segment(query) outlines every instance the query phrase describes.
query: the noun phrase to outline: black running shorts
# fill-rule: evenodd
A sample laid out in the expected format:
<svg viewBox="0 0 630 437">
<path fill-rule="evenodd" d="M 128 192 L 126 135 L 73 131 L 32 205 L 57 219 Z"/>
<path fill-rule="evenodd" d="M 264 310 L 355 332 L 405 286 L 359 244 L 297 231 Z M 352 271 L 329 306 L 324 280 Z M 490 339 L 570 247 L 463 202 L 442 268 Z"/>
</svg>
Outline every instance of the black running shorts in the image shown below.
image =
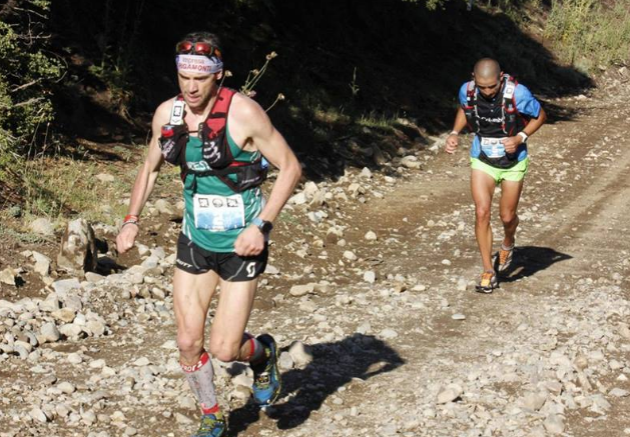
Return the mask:
<svg viewBox="0 0 630 437">
<path fill-rule="evenodd" d="M 256 278 L 263 273 L 266 267 L 268 258 L 268 245 L 259 255 L 253 256 L 240 256 L 233 252 L 224 253 L 208 251 L 200 247 L 193 242 L 185 235 L 181 233 L 178 240 L 177 247 L 177 252 L 176 267 L 188 273 L 197 275 L 213 270 L 224 280 L 232 282 L 240 282 L 249 281 Z"/>
</svg>

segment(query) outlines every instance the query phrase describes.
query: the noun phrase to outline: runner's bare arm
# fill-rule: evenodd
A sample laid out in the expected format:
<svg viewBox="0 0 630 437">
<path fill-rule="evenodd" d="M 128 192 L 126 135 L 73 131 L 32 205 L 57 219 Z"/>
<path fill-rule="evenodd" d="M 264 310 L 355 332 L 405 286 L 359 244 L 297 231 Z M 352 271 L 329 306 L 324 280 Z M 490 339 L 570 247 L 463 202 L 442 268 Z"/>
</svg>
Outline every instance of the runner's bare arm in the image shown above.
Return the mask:
<svg viewBox="0 0 630 437">
<path fill-rule="evenodd" d="M 128 213 L 139 216 L 154 187 L 163 159 L 158 142 L 161 132 L 161 127 L 168 122 L 170 114 L 170 100 L 159 106 L 153 118 L 152 125 L 152 137 L 149 143 L 149 149 L 144 162 L 137 175 L 132 191 Z M 139 230 L 138 226 L 131 224 L 122 227 L 116 241 L 117 245 L 117 249 L 121 254 L 132 248 Z"/>
<path fill-rule="evenodd" d="M 458 137 L 459 132 L 465 128 L 467 124 L 465 114 L 463 110 L 460 105 L 457 111 L 452 132 L 447 136 L 446 141 L 446 145 L 445 149 L 447 153 L 454 153 L 458 145 L 459 140 Z"/>
<path fill-rule="evenodd" d="M 254 101 L 246 97 L 239 95 L 233 103 L 233 121 L 244 128 L 244 132 L 255 148 L 272 164 L 280 170 L 265 206 L 259 216 L 262 220 L 271 221 L 275 220 L 284 205 L 292 193 L 301 176 L 301 167 L 296 157 L 281 134 L 275 128 L 264 110 Z M 235 244 L 235 251 L 240 255 L 254 255 L 261 252 L 264 247 L 264 240 L 259 230 L 255 226 L 251 226 L 240 235 Z"/>
<path fill-rule="evenodd" d="M 547 114 L 541 106 L 540 112 L 537 118 L 532 118 L 528 124 L 522 131 L 528 136 L 530 136 L 540 129 L 541 126 L 545 123 L 547 119 Z"/>
<path fill-rule="evenodd" d="M 545 123 L 547 117 L 546 113 L 541 106 L 538 117 L 530 119 L 529 123 L 527 125 L 522 131 L 524 133 L 529 137 L 539 130 L 541 126 Z M 522 136 L 517 134 L 517 135 L 504 139 L 503 142 L 506 152 L 510 153 L 514 153 L 519 145 L 523 143 L 525 140 Z"/>
</svg>

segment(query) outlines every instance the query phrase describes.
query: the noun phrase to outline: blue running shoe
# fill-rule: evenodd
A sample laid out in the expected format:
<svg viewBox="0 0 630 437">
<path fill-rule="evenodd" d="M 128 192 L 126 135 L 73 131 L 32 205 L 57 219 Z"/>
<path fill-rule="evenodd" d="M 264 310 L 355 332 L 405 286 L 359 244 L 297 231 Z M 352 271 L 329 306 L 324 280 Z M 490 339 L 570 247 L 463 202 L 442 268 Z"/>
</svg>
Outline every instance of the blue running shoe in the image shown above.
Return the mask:
<svg viewBox="0 0 630 437">
<path fill-rule="evenodd" d="M 282 386 L 280 373 L 278 367 L 277 346 L 275 340 L 269 334 L 262 334 L 256 339 L 264 345 L 267 358 L 260 363 L 252 365 L 252 369 L 254 373 L 254 382 L 252 387 L 254 402 L 261 407 L 266 407 L 276 401 L 280 394 Z"/>
<path fill-rule="evenodd" d="M 191 437 L 221 437 L 224 435 L 226 428 L 226 423 L 224 417 L 222 413 L 219 412 L 215 414 L 208 414 L 202 415 L 201 420 L 200 426 L 196 433 Z"/>
</svg>

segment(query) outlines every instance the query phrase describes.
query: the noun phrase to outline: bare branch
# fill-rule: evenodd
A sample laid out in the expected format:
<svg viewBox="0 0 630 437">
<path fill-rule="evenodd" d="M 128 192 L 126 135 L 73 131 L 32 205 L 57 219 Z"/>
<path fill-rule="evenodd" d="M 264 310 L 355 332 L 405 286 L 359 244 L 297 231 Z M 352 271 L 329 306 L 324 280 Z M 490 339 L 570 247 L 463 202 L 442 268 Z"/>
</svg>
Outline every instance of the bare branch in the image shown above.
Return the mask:
<svg viewBox="0 0 630 437">
<path fill-rule="evenodd" d="M 37 35 L 29 34 L 28 37 L 25 35 L 17 35 L 17 39 L 20 40 L 28 41 L 37 40 L 47 40 L 52 38 L 52 34 L 41 34 L 41 33 Z"/>
<path fill-rule="evenodd" d="M 29 13 L 31 13 L 41 18 L 45 19 L 49 18 L 47 16 L 35 11 L 28 9 L 27 9 L 16 7 L 13 8 L 17 11 L 19 11 Z"/>
<path fill-rule="evenodd" d="M 40 79 L 36 79 L 30 82 L 16 87 L 10 90 L 11 93 L 17 92 L 18 91 L 29 87 L 38 83 L 42 81 L 42 78 L 38 78 Z"/>
<path fill-rule="evenodd" d="M 20 102 L 13 105 L 13 108 L 24 106 L 31 105 L 38 102 L 39 101 L 45 100 L 45 98 L 43 97 L 38 97 L 36 98 L 32 98 L 26 101 Z"/>
</svg>

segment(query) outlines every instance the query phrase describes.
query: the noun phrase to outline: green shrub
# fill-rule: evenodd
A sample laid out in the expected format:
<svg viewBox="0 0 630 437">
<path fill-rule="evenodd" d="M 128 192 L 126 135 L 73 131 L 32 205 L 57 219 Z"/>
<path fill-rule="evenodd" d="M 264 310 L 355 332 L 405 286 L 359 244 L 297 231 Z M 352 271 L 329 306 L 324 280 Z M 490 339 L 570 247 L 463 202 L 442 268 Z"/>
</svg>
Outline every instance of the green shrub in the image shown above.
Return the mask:
<svg viewBox="0 0 630 437">
<path fill-rule="evenodd" d="M 630 46 L 630 0 L 619 0 L 611 6 L 607 6 L 596 0 L 552 0 L 552 4 L 545 28 L 545 38 L 553 42 L 554 47 L 562 61 L 570 64 L 583 70 L 587 73 L 592 73 L 599 67 L 604 67 L 617 63 L 624 63 L 628 61 Z"/>
<path fill-rule="evenodd" d="M 49 122 L 54 118 L 53 106 L 51 102 L 51 83 L 58 80 L 62 75 L 63 68 L 61 62 L 47 50 L 50 35 L 46 34 L 46 14 L 49 5 L 49 1 L 33 0 L 21 0 L 14 5 L 15 12 L 9 11 L 0 25 L 0 153 L 14 153 L 21 155 L 29 151 L 35 153 L 46 137 Z"/>
<path fill-rule="evenodd" d="M 50 131 L 50 123 L 55 118 L 51 99 L 53 82 L 60 80 L 63 71 L 62 62 L 48 50 L 50 36 L 46 31 L 49 0 L 17 0 L 3 7 L 0 19 L 0 201 L 19 199 L 24 193 L 23 173 L 24 169 L 24 158 L 37 156 L 45 147 Z"/>
</svg>

